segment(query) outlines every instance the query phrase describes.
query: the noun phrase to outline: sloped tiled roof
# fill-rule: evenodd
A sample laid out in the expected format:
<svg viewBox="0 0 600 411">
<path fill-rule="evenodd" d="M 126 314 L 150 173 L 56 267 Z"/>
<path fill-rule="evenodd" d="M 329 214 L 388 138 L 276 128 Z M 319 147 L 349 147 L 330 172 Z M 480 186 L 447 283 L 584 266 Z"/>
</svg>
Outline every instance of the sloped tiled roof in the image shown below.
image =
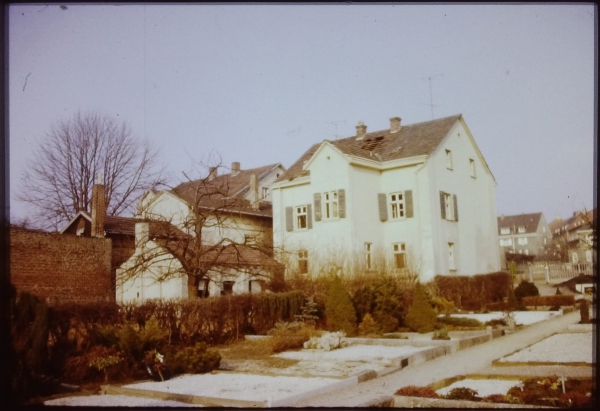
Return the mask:
<svg viewBox="0 0 600 411">
<path fill-rule="evenodd" d="M 511 233 L 516 233 L 519 227 L 525 227 L 525 233 L 532 233 L 536 232 L 542 215 L 541 211 L 540 213 L 536 213 L 524 214 L 509 216 L 502 216 L 498 217 L 498 224 L 499 234 L 501 228 L 511 228 Z"/>
<path fill-rule="evenodd" d="M 371 159 L 375 158 L 382 161 L 386 161 L 431 154 L 447 134 L 452 126 L 463 116 L 461 114 L 425 122 L 407 125 L 402 125 L 399 131 L 391 134 L 390 129 L 366 133 L 361 140 L 357 140 L 356 136 L 331 141 L 327 140 L 344 154 Z M 277 181 L 291 180 L 310 173 L 306 170 L 302 170 L 303 165 L 312 157 L 322 143 L 317 143 L 310 147 Z"/>
<path fill-rule="evenodd" d="M 249 190 L 250 178 L 251 174 L 256 174 L 259 181 L 265 175 L 279 165 L 278 163 L 250 169 L 241 170 L 235 175 L 229 173 L 218 176 L 212 180 L 200 179 L 183 183 L 174 188 L 171 192 L 182 199 L 191 204 L 196 204 L 209 208 L 218 208 L 222 211 L 228 211 L 237 212 L 259 216 L 272 216 L 272 209 L 270 203 L 265 201 L 260 202 L 259 210 L 253 209 L 249 201 L 243 198 L 244 194 Z"/>
<path fill-rule="evenodd" d="M 582 213 L 577 213 L 571 217 L 565 220 L 560 220 L 561 224 L 555 227 L 555 229 L 559 229 L 564 232 L 565 231 L 571 231 L 577 229 L 584 228 L 588 228 L 590 224 L 595 224 L 596 220 L 596 208 L 586 213 L 588 217 L 584 218 Z"/>
</svg>

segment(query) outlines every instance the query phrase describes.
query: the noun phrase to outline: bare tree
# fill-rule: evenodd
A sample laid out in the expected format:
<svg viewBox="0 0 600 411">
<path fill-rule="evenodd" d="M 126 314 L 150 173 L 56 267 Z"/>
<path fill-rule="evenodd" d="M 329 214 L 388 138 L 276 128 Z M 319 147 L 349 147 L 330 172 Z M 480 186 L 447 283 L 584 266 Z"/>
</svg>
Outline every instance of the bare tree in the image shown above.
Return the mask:
<svg viewBox="0 0 600 411">
<path fill-rule="evenodd" d="M 216 177 L 215 172 L 220 166 L 214 165 L 206 177 L 194 180 L 185 175 L 187 181 L 167 191 L 188 207 L 183 213 L 178 213 L 171 197 L 163 192 L 149 192 L 139 201 L 136 217 L 147 221 L 149 230 L 147 237 L 136 240 L 136 254 L 117 272 L 117 286 L 124 286 L 142 275 L 149 276 L 156 282 L 164 282 L 181 275 L 188 275 L 188 295 L 193 298 L 202 281 L 213 281 L 219 283 L 224 278 L 238 278 L 240 274 L 269 283 L 282 273 L 283 266 L 273 260 L 272 233 L 272 222 L 268 210 L 269 205 L 256 198 L 253 202 L 233 194 L 240 189 L 239 182 L 230 174 Z"/>
<path fill-rule="evenodd" d="M 156 165 L 158 153 L 148 142 L 135 137 L 128 123 L 97 112 L 78 113 L 71 118 L 53 125 L 30 163 L 17 199 L 32 204 L 38 212 L 37 220 L 41 227 L 57 229 L 66 223 L 79 211 L 90 212 L 92 187 L 100 173 L 103 177 L 108 215 L 118 215 L 133 212 L 135 203 L 146 190 L 156 187 L 163 178 L 163 169 Z"/>
</svg>

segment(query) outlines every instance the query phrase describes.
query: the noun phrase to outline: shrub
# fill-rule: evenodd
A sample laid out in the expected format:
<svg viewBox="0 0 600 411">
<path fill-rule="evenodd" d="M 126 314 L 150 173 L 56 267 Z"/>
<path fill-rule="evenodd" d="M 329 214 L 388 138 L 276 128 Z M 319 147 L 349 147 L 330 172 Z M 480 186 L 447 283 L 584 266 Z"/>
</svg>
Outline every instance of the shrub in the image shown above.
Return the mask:
<svg viewBox="0 0 600 411">
<path fill-rule="evenodd" d="M 358 328 L 358 333 L 360 336 L 364 336 L 377 335 L 381 334 L 381 330 L 378 325 L 370 314 L 366 314 L 363 319 Z"/>
<path fill-rule="evenodd" d="M 335 332 L 333 333 L 326 333 L 319 337 L 315 336 L 310 338 L 308 341 L 304 342 L 303 347 L 306 349 L 321 349 L 325 351 L 330 351 L 334 349 L 342 348 L 347 346 L 347 342 L 344 340 L 345 334 L 342 332 Z"/>
<path fill-rule="evenodd" d="M 435 340 L 449 340 L 451 339 L 449 335 L 448 336 L 448 332 L 447 328 L 444 327 L 440 329 L 435 331 L 433 336 L 432 339 Z"/>
<path fill-rule="evenodd" d="M 552 296 L 542 296 L 528 297 L 524 297 L 522 301 L 523 305 L 528 306 L 571 306 L 575 304 L 574 295 L 554 295 Z"/>
<path fill-rule="evenodd" d="M 316 314 L 318 313 L 317 305 L 314 300 L 314 296 L 307 297 L 301 309 L 301 314 L 294 316 L 296 321 L 314 325 L 319 318 Z"/>
<path fill-rule="evenodd" d="M 352 336 L 356 335 L 356 324 L 357 322 L 355 309 L 349 295 L 343 286 L 339 277 L 335 276 L 328 291 L 326 305 L 326 309 L 325 313 L 327 318 L 327 324 L 328 328 L 334 331 L 344 331 L 348 336 Z"/>
<path fill-rule="evenodd" d="M 123 361 L 123 358 L 117 355 L 112 355 L 109 353 L 104 353 L 104 355 L 95 356 L 89 361 L 89 366 L 94 368 L 99 371 L 103 371 L 105 378 L 105 382 L 109 383 L 108 382 L 109 378 L 109 368 L 113 370 L 115 366 Z"/>
<path fill-rule="evenodd" d="M 456 400 L 479 401 L 482 399 L 478 395 L 477 391 L 469 388 L 463 387 L 452 388 L 448 394 L 444 396 L 445 399 Z"/>
<path fill-rule="evenodd" d="M 561 395 L 558 400 L 560 405 L 571 408 L 591 408 L 592 404 L 592 397 L 578 392 L 568 392 Z"/>
<path fill-rule="evenodd" d="M 307 324 L 295 322 L 291 323 L 282 322 L 278 322 L 274 328 L 267 333 L 272 337 L 268 341 L 268 345 L 271 353 L 276 353 L 292 349 L 299 349 L 303 347 L 304 343 L 316 334 L 314 327 Z"/>
<path fill-rule="evenodd" d="M 494 319 L 487 321 L 485 324 L 486 326 L 490 326 L 494 327 L 499 326 L 507 326 L 507 324 L 505 320 L 503 319 Z"/>
<path fill-rule="evenodd" d="M 469 277 L 465 276 L 436 276 L 433 281 L 437 289 L 436 295 L 454 303 L 456 307 L 467 310 L 479 311 L 483 307 L 490 303 L 502 301 L 508 294 L 508 290 L 510 286 L 510 277 L 508 273 L 504 272 L 495 272 L 497 273 L 482 274 Z"/>
<path fill-rule="evenodd" d="M 514 291 L 515 296 L 520 304 L 523 298 L 523 297 L 534 296 L 539 296 L 539 291 L 535 284 L 525 280 L 523 280 L 517 287 Z"/>
<path fill-rule="evenodd" d="M 220 364 L 221 358 L 220 354 L 217 351 L 208 349 L 206 343 L 201 342 L 196 344 L 192 347 L 187 347 L 175 354 L 174 357 L 167 358 L 166 361 L 172 367 L 175 374 L 187 373 L 190 374 L 206 373 L 218 368 Z"/>
<path fill-rule="evenodd" d="M 579 305 L 580 317 L 580 323 L 582 324 L 586 324 L 590 322 L 589 311 L 589 307 L 587 301 L 588 300 L 582 299 Z"/>
<path fill-rule="evenodd" d="M 406 325 L 416 332 L 423 333 L 433 331 L 437 318 L 436 314 L 432 307 L 429 303 L 425 293 L 421 284 L 417 283 L 414 294 L 413 303 L 408 312 L 405 319 Z"/>
<path fill-rule="evenodd" d="M 491 394 L 481 399 L 481 402 L 498 403 L 506 403 L 507 401 L 505 395 L 499 394 Z"/>
<path fill-rule="evenodd" d="M 425 386 L 424 387 L 414 386 L 409 386 L 403 387 L 396 391 L 394 395 L 399 395 L 416 397 L 431 398 L 439 398 L 439 395 L 431 387 Z"/>
<path fill-rule="evenodd" d="M 404 309 L 403 293 L 398 286 L 397 280 L 391 277 L 383 277 L 363 286 L 357 290 L 352 299 L 353 304 L 355 308 L 359 322 L 362 322 L 367 314 L 371 314 L 372 317 L 378 325 L 382 332 L 394 332 L 403 321 Z"/>
<path fill-rule="evenodd" d="M 481 322 L 475 319 L 462 317 L 455 317 L 445 316 L 437 318 L 437 321 L 442 324 L 464 327 L 475 327 L 480 328 L 484 325 Z"/>
</svg>

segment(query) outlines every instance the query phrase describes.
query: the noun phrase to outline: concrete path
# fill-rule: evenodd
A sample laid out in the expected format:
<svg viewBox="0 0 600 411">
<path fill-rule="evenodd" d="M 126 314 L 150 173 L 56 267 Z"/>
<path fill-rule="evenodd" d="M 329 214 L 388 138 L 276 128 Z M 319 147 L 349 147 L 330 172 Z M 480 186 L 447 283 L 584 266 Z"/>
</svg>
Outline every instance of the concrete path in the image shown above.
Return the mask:
<svg viewBox="0 0 600 411">
<path fill-rule="evenodd" d="M 318 396 L 291 404 L 295 407 L 356 407 L 381 397 L 393 395 L 399 388 L 410 385 L 424 386 L 443 379 L 466 374 L 509 374 L 512 367 L 492 367 L 490 362 L 535 343 L 557 332 L 566 330 L 568 325 L 576 323 L 580 320 L 578 311 L 531 325 L 522 330 L 464 350 L 420 364 L 407 367 L 395 373 L 359 384 L 353 387 Z M 568 367 L 581 374 L 576 376 L 592 376 L 592 367 Z M 555 369 L 561 370 L 557 367 L 549 367 L 546 371 L 550 372 Z M 530 370 L 532 368 L 522 367 Z"/>
</svg>

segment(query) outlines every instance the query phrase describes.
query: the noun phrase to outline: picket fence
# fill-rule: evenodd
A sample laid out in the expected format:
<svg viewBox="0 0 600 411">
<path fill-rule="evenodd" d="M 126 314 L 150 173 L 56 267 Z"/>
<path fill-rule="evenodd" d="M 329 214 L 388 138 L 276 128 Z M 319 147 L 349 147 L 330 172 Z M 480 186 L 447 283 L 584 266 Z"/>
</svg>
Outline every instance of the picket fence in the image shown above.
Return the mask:
<svg viewBox="0 0 600 411">
<path fill-rule="evenodd" d="M 581 264 L 565 263 L 542 263 L 529 264 L 528 271 L 524 272 L 530 282 L 560 283 L 583 274 L 590 275 L 595 275 L 596 273 L 595 266 L 590 263 Z"/>
</svg>

